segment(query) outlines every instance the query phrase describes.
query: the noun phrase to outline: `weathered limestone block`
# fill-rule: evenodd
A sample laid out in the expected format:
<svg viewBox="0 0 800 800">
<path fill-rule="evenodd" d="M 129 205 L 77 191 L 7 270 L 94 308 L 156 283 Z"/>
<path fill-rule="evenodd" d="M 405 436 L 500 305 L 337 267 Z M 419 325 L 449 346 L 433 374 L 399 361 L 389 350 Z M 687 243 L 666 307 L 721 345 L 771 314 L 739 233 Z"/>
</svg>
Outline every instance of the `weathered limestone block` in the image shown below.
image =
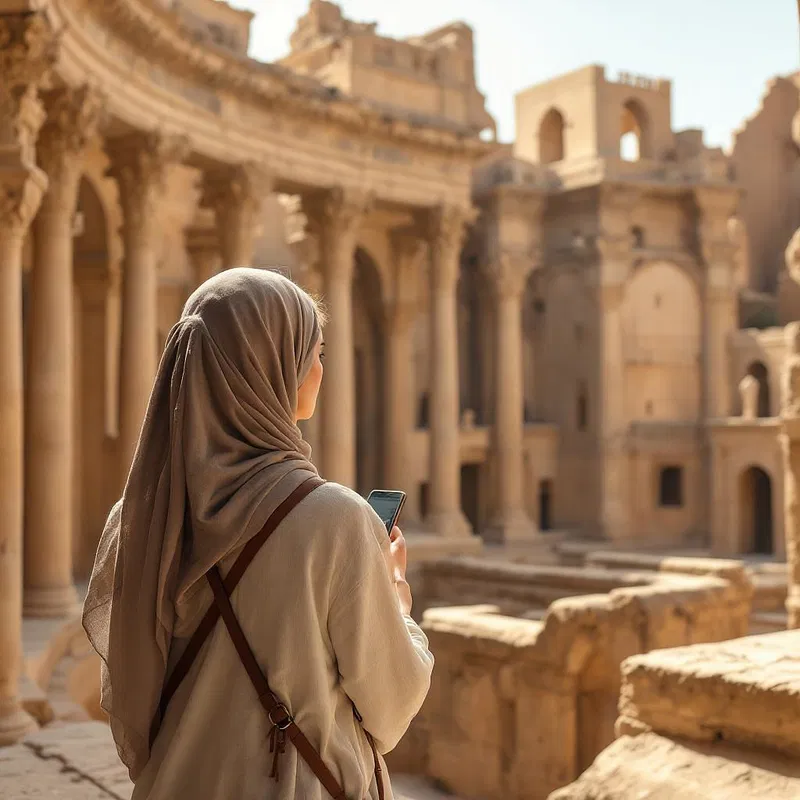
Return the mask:
<svg viewBox="0 0 800 800">
<path fill-rule="evenodd" d="M 787 799 L 800 797 L 800 663 L 800 633 L 793 631 L 729 641 L 653 652 L 628 659 L 623 666 L 623 684 L 617 728 L 620 736 L 574 784 L 552 794 L 550 800 L 669 800 L 752 800 L 763 797 Z"/>
<path fill-rule="evenodd" d="M 800 755 L 800 638 L 800 634 L 792 631 L 693 647 L 683 647 L 633 657 L 622 666 L 623 683 L 617 727 L 620 734 L 653 730 L 663 735 L 704 742 L 724 742 L 746 748 L 752 748 L 795 759 Z"/>
<path fill-rule="evenodd" d="M 665 800 L 790 800 L 795 800 L 800 794 L 800 771 L 796 766 L 793 774 L 781 773 L 787 765 L 768 758 L 760 758 L 751 763 L 738 760 L 739 754 L 725 746 L 709 746 L 681 744 L 651 732 L 637 737 L 623 736 L 606 749 L 576 782 L 551 794 L 548 800 Z"/>
</svg>

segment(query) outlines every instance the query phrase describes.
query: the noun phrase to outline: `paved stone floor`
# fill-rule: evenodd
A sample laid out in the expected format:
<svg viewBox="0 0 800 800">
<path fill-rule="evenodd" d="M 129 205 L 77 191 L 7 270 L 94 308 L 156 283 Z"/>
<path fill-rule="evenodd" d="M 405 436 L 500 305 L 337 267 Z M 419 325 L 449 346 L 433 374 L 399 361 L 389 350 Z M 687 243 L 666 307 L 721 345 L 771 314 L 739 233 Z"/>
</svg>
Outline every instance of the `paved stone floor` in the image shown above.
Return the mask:
<svg viewBox="0 0 800 800">
<path fill-rule="evenodd" d="M 126 771 L 118 759 L 106 725 L 96 722 L 75 724 L 54 724 L 37 732 L 16 747 L 0 748 L 0 799 L 5 800 L 130 800 L 131 787 Z M 397 776 L 392 780 L 396 800 L 447 800 L 448 796 L 435 791 L 422 780 L 409 776 Z"/>
</svg>

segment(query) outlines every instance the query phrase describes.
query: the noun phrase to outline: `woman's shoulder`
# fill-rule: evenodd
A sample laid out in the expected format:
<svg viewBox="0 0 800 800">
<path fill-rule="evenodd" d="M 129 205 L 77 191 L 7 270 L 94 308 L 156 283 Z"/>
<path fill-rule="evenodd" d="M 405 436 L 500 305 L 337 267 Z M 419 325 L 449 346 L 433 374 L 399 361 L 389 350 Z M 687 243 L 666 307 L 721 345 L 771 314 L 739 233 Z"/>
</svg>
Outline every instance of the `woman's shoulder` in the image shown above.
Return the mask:
<svg viewBox="0 0 800 800">
<path fill-rule="evenodd" d="M 375 512 L 363 497 L 354 491 L 340 484 L 328 481 L 318 487 L 307 496 L 301 504 L 304 518 L 313 518 L 315 527 L 335 531 L 341 536 L 346 537 L 361 538 L 368 534 L 377 539 L 376 528 L 384 528 Z"/>
<path fill-rule="evenodd" d="M 372 509 L 364 498 L 350 488 L 334 482 L 326 481 L 311 492 L 304 500 L 302 504 L 307 510 L 322 514 L 330 515 L 331 520 L 344 519 L 353 520 L 368 515 Z"/>
</svg>

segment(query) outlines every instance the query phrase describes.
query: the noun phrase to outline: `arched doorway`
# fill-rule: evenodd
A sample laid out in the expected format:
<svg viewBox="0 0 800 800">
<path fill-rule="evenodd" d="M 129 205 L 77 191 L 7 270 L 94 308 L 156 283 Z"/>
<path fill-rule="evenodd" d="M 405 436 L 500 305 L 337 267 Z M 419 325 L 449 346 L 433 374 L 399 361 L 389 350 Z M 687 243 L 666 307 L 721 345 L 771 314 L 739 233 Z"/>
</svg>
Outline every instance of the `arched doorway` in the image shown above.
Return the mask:
<svg viewBox="0 0 800 800">
<path fill-rule="evenodd" d="M 642 158 L 647 158 L 651 157 L 649 138 L 649 126 L 647 113 L 640 103 L 635 100 L 630 100 L 624 104 L 621 114 L 620 141 L 620 157 L 627 161 L 637 161 Z"/>
<path fill-rule="evenodd" d="M 743 551 L 761 555 L 772 555 L 774 551 L 772 501 L 772 486 L 770 477 L 766 471 L 759 467 L 753 466 L 743 472 L 740 481 L 740 507 L 741 543 Z"/>
<path fill-rule="evenodd" d="M 356 252 L 353 285 L 353 318 L 355 357 L 356 467 L 356 488 L 362 495 L 379 486 L 382 478 L 384 414 L 385 405 L 384 388 L 384 335 L 383 306 L 380 275 L 373 259 L 365 250 L 359 248 Z"/>
<path fill-rule="evenodd" d="M 539 143 L 540 163 L 545 164 L 552 163 L 563 160 L 565 156 L 564 141 L 564 133 L 565 125 L 563 115 L 557 110 L 553 108 L 548 111 L 542 119 L 539 130 Z"/>
<path fill-rule="evenodd" d="M 765 418 L 771 416 L 771 404 L 768 369 L 761 361 L 751 363 L 748 369 L 748 374 L 757 380 L 759 386 L 757 410 L 758 417 Z"/>
</svg>

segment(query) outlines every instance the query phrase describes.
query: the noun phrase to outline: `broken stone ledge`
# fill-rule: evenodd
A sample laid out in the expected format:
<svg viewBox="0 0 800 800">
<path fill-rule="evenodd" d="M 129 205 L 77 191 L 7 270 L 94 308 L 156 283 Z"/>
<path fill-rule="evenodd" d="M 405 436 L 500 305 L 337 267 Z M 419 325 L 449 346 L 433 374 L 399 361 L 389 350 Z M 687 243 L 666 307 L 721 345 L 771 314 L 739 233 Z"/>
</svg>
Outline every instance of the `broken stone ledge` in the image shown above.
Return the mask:
<svg viewBox="0 0 800 800">
<path fill-rule="evenodd" d="M 798 800 L 800 791 L 800 631 L 790 631 L 735 640 L 659 651 L 629 658 L 622 666 L 623 683 L 616 729 L 619 736 L 573 784 L 553 793 L 548 800 L 707 800 Z"/>
</svg>

